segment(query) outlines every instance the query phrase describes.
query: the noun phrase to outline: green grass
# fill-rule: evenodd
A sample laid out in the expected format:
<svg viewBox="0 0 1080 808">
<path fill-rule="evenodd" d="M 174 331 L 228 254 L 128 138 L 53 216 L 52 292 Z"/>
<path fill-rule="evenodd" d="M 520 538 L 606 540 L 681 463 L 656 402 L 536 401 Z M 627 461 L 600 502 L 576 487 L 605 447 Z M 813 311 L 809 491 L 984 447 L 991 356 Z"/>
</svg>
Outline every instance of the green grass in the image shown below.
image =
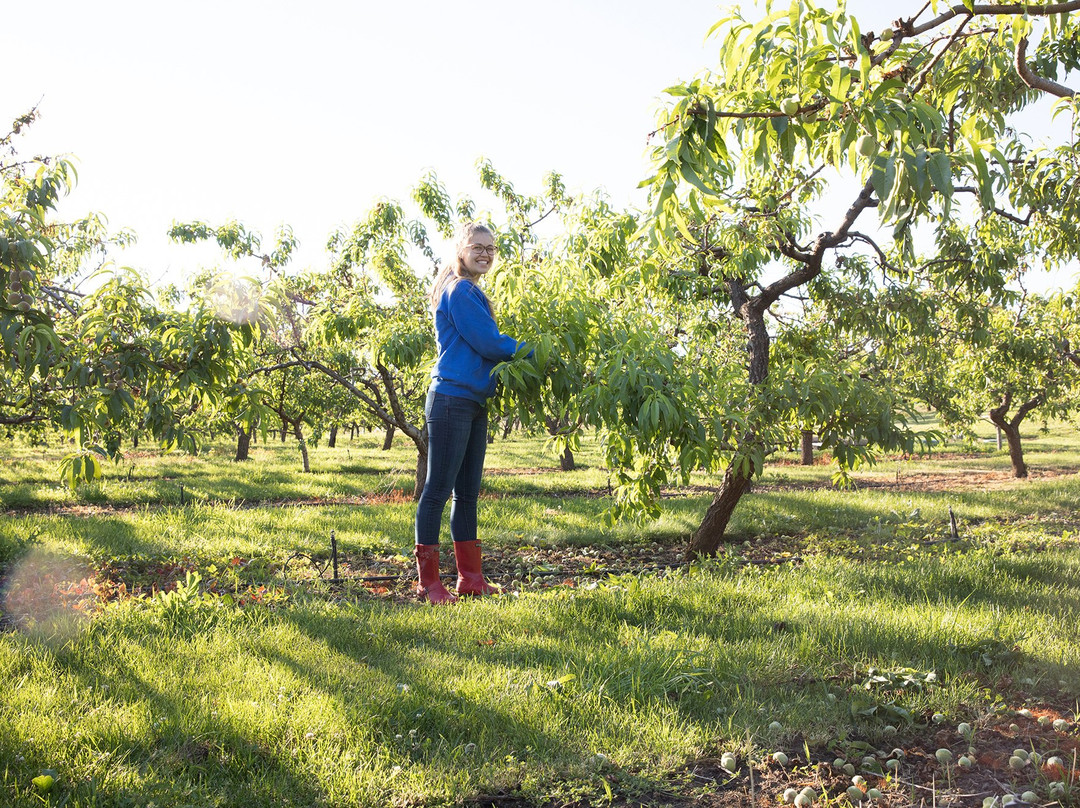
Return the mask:
<svg viewBox="0 0 1080 808">
<path fill-rule="evenodd" d="M 339 440 L 337 449 L 320 446 L 310 448 L 311 474 L 302 473 L 300 455 L 292 438 L 285 444 L 273 440 L 252 447 L 250 462 L 233 463 L 234 446 L 220 442 L 207 445 L 196 455 L 138 450 L 128 453 L 120 463 L 106 462 L 102 479 L 73 493 L 62 484 L 57 471 L 59 460 L 70 450 L 55 442 L 51 447 L 6 446 L 6 463 L 0 471 L 0 505 L 6 509 L 90 504 L 129 505 L 167 503 L 179 504 L 182 485 L 186 501 L 232 501 L 273 502 L 306 499 L 332 499 L 385 495 L 396 491 L 412 495 L 417 452 L 411 441 L 398 435 L 390 452 L 381 451 L 382 436 L 362 432 L 355 441 Z M 491 493 L 551 493 L 606 488 L 609 475 L 600 467 L 598 447 L 588 442 L 578 457 L 581 468 L 567 475 L 543 475 L 543 481 L 533 479 L 539 475 L 516 473 L 520 470 L 558 470 L 558 459 L 545 452 L 541 440 L 514 437 L 498 441 L 489 448 L 488 468 L 506 471 L 489 475 L 485 486 Z"/>
<path fill-rule="evenodd" d="M 1080 555 L 1056 550 L 1035 560 L 1019 555 L 968 554 L 875 568 L 823 557 L 802 568 L 739 570 L 721 567 L 688 575 L 612 581 L 587 592 L 568 590 L 466 604 L 454 610 L 302 600 L 278 611 L 242 612 L 196 602 L 173 623 L 143 605 L 128 603 L 73 629 L 50 636 L 6 635 L 0 645 L 0 678 L 14 684 L 0 708 L 0 753 L 9 763 L 4 784 L 12 798 L 29 800 L 24 784 L 41 769 L 54 768 L 76 804 L 89 804 L 94 791 L 105 804 L 152 800 L 165 804 L 384 804 L 413 797 L 441 804 L 458 795 L 516 787 L 540 798 L 556 783 L 597 784 L 598 768 L 630 769 L 640 778 L 657 778 L 687 759 L 750 736 L 765 748 L 797 735 L 820 744 L 854 731 L 880 739 L 885 720 L 852 721 L 849 707 L 867 700 L 863 682 L 867 668 L 935 671 L 941 684 L 904 697 L 903 709 L 963 716 L 985 703 L 977 657 L 956 651 L 993 639 L 1021 648 L 1020 675 L 1080 694 Z"/>
<path fill-rule="evenodd" d="M 992 686 L 1007 677 L 1033 698 L 1080 701 L 1080 546 L 1077 542 L 1080 480 L 1056 475 L 994 490 L 916 491 L 865 486 L 849 492 L 805 486 L 828 479 L 829 469 L 775 464 L 738 510 L 730 530 L 734 546 L 719 559 L 668 573 L 581 580 L 578 586 L 530 590 L 442 609 L 385 600 L 343 598 L 320 586 L 290 588 L 288 600 L 240 608 L 213 594 L 119 600 L 86 619 L 62 610 L 0 635 L 0 803 L 22 806 L 224 805 L 453 805 L 480 794 L 512 794 L 534 804 L 605 803 L 608 788 L 624 800 L 669 789 L 684 763 L 728 748 L 759 755 L 796 744 L 895 743 L 885 735 L 889 723 L 914 739 L 934 711 L 959 721 L 984 714 L 1007 697 Z M 149 455 L 109 471 L 106 480 L 71 494 L 52 478 L 59 453 L 15 447 L 0 484 L 7 515 L 0 517 L 0 563 L 6 580 L 52 585 L 65 558 L 87 565 L 176 562 L 203 572 L 242 556 L 265 578 L 293 553 L 325 554 L 331 531 L 351 558 L 408 554 L 412 544 L 412 453 L 404 440 L 384 454 L 373 436 L 335 450 L 314 449 L 312 475 L 301 475 L 295 445 L 262 444 L 250 464 L 232 464 L 230 446 L 214 446 L 194 458 Z M 595 446 L 583 446 L 580 470 L 561 474 L 539 441 L 518 438 L 491 446 L 481 508 L 481 538 L 492 547 L 680 546 L 699 521 L 709 498 L 703 491 L 664 500 L 661 517 L 643 525 L 601 526 L 607 478 Z M 780 539 L 803 559 L 797 564 L 747 564 L 739 559 L 739 542 Z M 1033 442 L 1028 459 L 1035 471 L 1079 454 L 1065 429 Z M 997 468 L 1002 456 L 986 451 L 973 458 L 902 461 L 948 473 Z M 48 769 L 57 772 L 51 795 L 37 795 L 31 780 Z M 945 542 L 950 505 L 960 520 L 962 542 Z M 868 676 L 872 667 L 893 685 L 876 687 Z M 193 502 L 178 506 L 180 483 Z"/>
</svg>

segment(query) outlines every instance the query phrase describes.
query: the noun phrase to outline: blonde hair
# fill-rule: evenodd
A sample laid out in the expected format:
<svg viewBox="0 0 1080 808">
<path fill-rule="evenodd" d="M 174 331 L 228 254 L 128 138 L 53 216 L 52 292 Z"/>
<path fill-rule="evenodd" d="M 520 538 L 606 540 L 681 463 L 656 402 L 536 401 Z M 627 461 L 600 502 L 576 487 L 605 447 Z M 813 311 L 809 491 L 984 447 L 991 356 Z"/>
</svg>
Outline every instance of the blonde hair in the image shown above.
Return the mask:
<svg viewBox="0 0 1080 808">
<path fill-rule="evenodd" d="M 432 312 L 436 310 L 441 296 L 444 291 L 451 288 L 463 278 L 475 281 L 480 276 L 466 268 L 462 259 L 462 252 L 472 236 L 478 233 L 486 234 L 494 240 L 494 233 L 487 225 L 477 222 L 467 222 L 461 226 L 458 238 L 455 244 L 455 251 L 453 259 L 443 265 L 435 280 L 430 297 L 430 305 Z"/>
</svg>

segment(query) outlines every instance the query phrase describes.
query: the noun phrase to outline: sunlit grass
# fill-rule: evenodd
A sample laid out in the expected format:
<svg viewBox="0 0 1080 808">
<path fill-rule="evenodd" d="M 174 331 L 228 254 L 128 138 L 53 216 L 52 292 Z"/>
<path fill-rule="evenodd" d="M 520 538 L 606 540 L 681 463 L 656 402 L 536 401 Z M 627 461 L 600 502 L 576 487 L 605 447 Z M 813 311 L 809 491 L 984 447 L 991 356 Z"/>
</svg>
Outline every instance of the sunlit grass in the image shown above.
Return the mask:
<svg viewBox="0 0 1080 808">
<path fill-rule="evenodd" d="M 234 462 L 234 445 L 220 441 L 204 446 L 198 454 L 164 453 L 149 449 L 127 452 L 119 462 L 106 461 L 101 480 L 72 492 L 61 482 L 57 465 L 70 448 L 58 444 L 45 448 L 10 445 L 4 448 L 7 462 L 0 472 L 0 503 L 5 507 L 69 506 L 82 503 L 121 505 L 198 500 L 223 501 L 277 501 L 301 499 L 335 499 L 387 495 L 395 492 L 413 494 L 417 451 L 409 440 L 398 435 L 390 451 L 381 451 L 382 435 L 361 432 L 354 441 L 342 437 L 334 449 L 322 445 L 309 448 L 311 473 L 303 473 L 299 451 L 291 438 L 285 444 L 273 438 L 253 447 L 247 462 Z M 578 455 L 578 469 L 567 474 L 541 475 L 536 472 L 558 471 L 558 458 L 545 450 L 543 439 L 514 436 L 495 441 L 489 448 L 485 486 L 490 492 L 571 491 L 607 487 L 609 474 L 599 466 L 598 446 L 587 440 Z"/>
<path fill-rule="evenodd" d="M 761 570 L 721 566 L 688 575 L 617 579 L 586 591 L 566 590 L 470 603 L 453 610 L 301 600 L 275 612 L 239 612 L 211 604 L 193 605 L 185 623 L 171 624 L 139 604 L 119 605 L 65 639 L 9 634 L 0 639 L 0 678 L 17 683 L 0 705 L 0 753 L 9 763 L 3 785 L 11 799 L 30 805 L 28 777 L 51 767 L 77 804 L 90 804 L 91 789 L 108 805 L 135 795 L 157 801 L 233 805 L 326 801 L 334 804 L 381 805 L 408 796 L 447 803 L 481 791 L 515 787 L 539 797 L 558 787 L 599 788 L 599 772 L 628 770 L 636 777 L 658 778 L 688 758 L 751 741 L 769 750 L 796 736 L 825 744 L 847 731 L 878 737 L 892 714 L 852 719 L 851 706 L 868 698 L 863 682 L 869 667 L 935 672 L 936 685 L 901 696 L 897 705 L 920 715 L 938 710 L 960 718 L 986 705 L 976 677 L 985 668 L 969 648 L 992 638 L 1022 651 L 1014 674 L 1080 694 L 1080 556 L 1073 550 L 1031 558 L 984 553 L 928 558 L 896 565 L 866 566 L 821 556 L 808 566 Z"/>
<path fill-rule="evenodd" d="M 85 504 L 134 505 L 187 501 L 234 502 L 271 502 L 413 495 L 416 450 L 410 441 L 399 435 L 389 451 L 381 451 L 382 434 L 360 432 L 353 441 L 344 435 L 333 450 L 324 445 L 310 447 L 311 473 L 302 473 L 299 451 L 292 437 L 284 443 L 274 436 L 252 447 L 251 461 L 233 463 L 234 445 L 224 440 L 208 444 L 196 455 L 158 452 L 152 448 L 129 451 L 119 463 L 106 462 L 102 480 L 73 492 L 62 484 L 57 472 L 59 460 L 69 449 L 56 441 L 44 448 L 16 444 L 5 447 L 6 462 L 0 473 L 0 506 L 28 508 Z M 576 455 L 578 469 L 558 474 L 558 459 L 547 447 L 544 438 L 515 435 L 497 439 L 489 446 L 484 487 L 489 495 L 605 494 L 611 481 L 595 436 L 587 435 Z M 877 463 L 853 473 L 854 481 L 894 482 L 899 490 L 921 475 L 974 475 L 1010 472 L 1008 452 L 996 449 L 990 424 L 978 427 L 985 435 L 977 445 L 950 444 L 924 456 L 882 456 Z M 1025 456 L 1034 477 L 1080 469 L 1080 449 L 1075 425 L 1052 422 L 1045 432 L 1034 422 L 1024 432 Z M 828 485 L 834 469 L 825 453 L 814 466 L 799 466 L 797 453 L 780 451 L 772 455 L 760 482 L 764 485 Z M 715 475 L 694 474 L 694 485 L 716 486 Z M 936 419 L 926 415 L 922 428 L 937 428 Z"/>
<path fill-rule="evenodd" d="M 410 497 L 364 501 L 365 493 L 357 488 L 353 502 L 340 502 L 331 497 L 300 496 L 307 504 L 291 504 L 276 487 L 273 497 L 254 499 L 265 504 L 254 507 L 233 501 L 217 505 L 193 496 L 183 508 L 170 497 L 117 510 L 27 513 L 5 523 L 0 535 L 0 562 L 32 544 L 57 552 L 98 559 L 128 555 L 186 557 L 209 562 L 236 555 L 280 560 L 296 552 L 327 552 L 332 532 L 343 552 L 411 552 L 415 507 Z M 729 540 L 739 542 L 765 535 L 798 536 L 825 531 L 860 532 L 881 524 L 917 523 L 925 534 L 948 535 L 950 507 L 961 529 L 991 519 L 1037 516 L 1069 524 L 1070 514 L 1080 510 L 1080 479 L 1070 476 L 1034 480 L 999 490 L 966 489 L 926 492 L 897 489 L 764 488 L 743 499 L 728 529 Z M 626 522 L 605 528 L 603 518 L 610 501 L 604 495 L 574 496 L 565 490 L 564 478 L 592 473 L 588 471 L 530 475 L 527 481 L 498 492 L 487 487 L 480 503 L 480 538 L 492 547 L 610 545 L 658 541 L 668 544 L 682 542 L 697 526 L 711 495 L 703 493 L 663 499 L 660 517 L 640 523 Z"/>
<path fill-rule="evenodd" d="M 734 544 L 784 536 L 799 564 L 745 565 L 734 551 L 689 570 L 598 579 L 439 609 L 382 601 L 351 601 L 319 587 L 293 589 L 278 605 L 241 607 L 204 595 L 166 609 L 161 599 L 123 599 L 88 620 L 39 619 L 37 626 L 0 634 L 0 804 L 42 805 L 31 779 L 49 768 L 57 772 L 53 801 L 69 805 L 454 805 L 480 793 L 512 793 L 536 803 L 603 803 L 611 786 L 629 799 L 640 788 L 661 788 L 684 762 L 725 749 L 771 751 L 799 739 L 825 747 L 843 737 L 880 742 L 888 722 L 905 732 L 937 711 L 959 720 L 990 709 L 996 696 L 985 684 L 1004 676 L 1029 683 L 1026 691 L 1080 699 L 1080 547 L 1077 542 L 1080 481 L 1071 473 L 998 486 L 923 491 L 880 482 L 901 462 L 921 472 L 978 473 L 1008 459 L 992 450 L 970 457 L 887 461 L 857 476 L 855 490 L 831 490 L 829 466 L 771 465 L 758 489 L 740 504 L 728 532 Z M 6 576 L 39 558 L 74 558 L 92 565 L 141 559 L 175 561 L 203 571 L 242 556 L 267 576 L 293 554 L 326 555 L 332 533 L 345 557 L 395 556 L 406 564 L 412 545 L 412 448 L 400 438 L 389 453 L 374 434 L 356 442 L 312 449 L 313 474 L 300 474 L 295 445 L 261 444 L 247 464 L 233 463 L 230 445 L 215 445 L 196 457 L 146 454 L 129 466 L 108 467 L 105 480 L 71 494 L 52 478 L 56 455 L 17 446 L 0 482 L 6 507 L 27 509 L 0 517 L 0 568 Z M 700 520 L 711 494 L 697 489 L 664 498 L 658 519 L 604 527 L 607 478 L 595 444 L 582 447 L 579 470 L 563 473 L 540 440 L 516 438 L 491 444 L 480 511 L 480 536 L 487 546 L 509 552 L 525 547 L 681 547 Z M 866 687 L 869 668 L 937 675 L 926 688 L 887 694 Z M 1044 446 L 1033 440 L 1028 459 L 1034 470 L 1074 455 L 1067 430 L 1053 431 Z M 957 518 L 961 542 L 949 541 L 949 507 Z"/>
</svg>

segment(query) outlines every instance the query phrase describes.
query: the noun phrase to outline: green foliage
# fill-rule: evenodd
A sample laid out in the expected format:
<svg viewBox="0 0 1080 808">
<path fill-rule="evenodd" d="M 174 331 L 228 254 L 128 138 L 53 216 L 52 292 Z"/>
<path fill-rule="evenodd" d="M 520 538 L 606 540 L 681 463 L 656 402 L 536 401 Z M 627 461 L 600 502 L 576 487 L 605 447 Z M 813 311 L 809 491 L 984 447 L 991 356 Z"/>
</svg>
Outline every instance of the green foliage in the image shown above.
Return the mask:
<svg viewBox="0 0 1080 808">
<path fill-rule="evenodd" d="M 818 283 L 811 290 L 839 332 L 854 340 L 866 340 L 867 372 L 909 399 L 934 408 L 947 428 L 969 432 L 979 419 L 988 419 L 1013 434 L 1014 465 L 1023 465 L 1019 457 L 1019 427 L 1028 417 L 1069 418 L 1077 411 L 1079 371 L 1071 347 L 1077 338 L 1075 292 L 1049 295 L 1019 294 L 1008 289 L 984 291 L 961 269 L 970 259 L 988 266 L 993 252 L 1000 249 L 999 278 L 1014 273 L 1017 254 L 985 231 L 965 243 L 964 253 L 982 252 L 980 259 L 958 258 L 956 268 L 931 278 L 920 272 L 907 282 L 876 292 L 861 287 L 857 268 L 848 275 L 855 278 L 846 286 L 834 281 Z"/>
<path fill-rule="evenodd" d="M 62 460 L 59 468 L 61 478 L 65 479 L 70 489 L 74 490 L 80 481 L 92 482 L 102 476 L 102 461 L 107 456 L 105 450 L 98 446 L 84 446 L 81 451 L 67 455 Z"/>
<path fill-rule="evenodd" d="M 433 173 L 420 180 L 412 195 L 421 215 L 415 217 L 395 200 L 382 200 L 352 226 L 338 230 L 328 238 L 328 269 L 291 274 L 283 264 L 290 251 L 281 247 L 270 255 L 259 255 L 260 235 L 233 221 L 216 228 L 201 222 L 174 225 L 171 237 L 183 243 L 214 239 L 232 258 L 256 258 L 274 276 L 270 281 L 251 280 L 248 296 L 265 303 L 274 313 L 264 324 L 265 336 L 257 348 L 264 361 L 248 371 L 266 376 L 267 404 L 295 431 L 307 427 L 316 438 L 330 424 L 345 419 L 402 431 L 418 449 L 418 475 L 423 473 L 427 437 L 423 424 L 423 407 L 435 346 L 429 302 L 431 279 L 437 266 L 429 232 L 433 229 L 446 239 L 452 237 L 459 223 L 476 215 L 473 201 L 464 198 L 455 203 Z M 496 307 L 502 307 L 501 291 L 511 289 L 517 275 L 537 268 L 546 252 L 532 233 L 529 217 L 547 205 L 547 215 L 569 202 L 557 174 L 547 178 L 545 196 L 523 197 L 485 160 L 479 166 L 482 184 L 505 206 L 507 223 L 492 222 L 503 255 L 491 284 Z M 510 372 L 520 376 L 537 373 L 528 363 L 513 363 Z M 512 333 L 513 318 L 503 320 L 503 329 Z M 431 265 L 416 264 L 417 253 Z M 525 248 L 534 251 L 525 262 Z"/>
<path fill-rule="evenodd" d="M 192 448 L 222 408 L 258 410 L 260 396 L 239 381 L 237 370 L 258 336 L 258 316 L 239 322 L 224 322 L 215 307 L 222 299 L 195 300 L 185 311 L 159 307 L 142 278 L 133 269 L 116 269 L 106 260 L 109 248 L 132 240 L 129 234 L 109 235 L 96 215 L 69 224 L 50 219 L 59 197 L 70 189 L 76 176 L 69 160 L 45 157 L 0 163 L 3 231 L 0 235 L 0 261 L 6 271 L 0 284 L 0 361 L 0 424 L 61 428 L 75 439 L 76 451 L 61 464 L 61 474 L 71 486 L 101 476 L 100 452 L 116 459 L 122 440 L 148 433 L 166 447 Z M 15 158 L 12 138 L 37 115 L 33 112 L 17 120 L 0 145 Z M 77 281 L 86 281 L 93 291 L 85 295 L 70 291 Z"/>
<path fill-rule="evenodd" d="M 188 571 L 182 584 L 178 582 L 174 589 L 158 591 L 152 597 L 149 604 L 151 612 L 171 631 L 191 630 L 198 610 L 205 599 L 200 588 L 202 579 L 199 573 Z"/>
<path fill-rule="evenodd" d="M 979 306 L 1009 304 L 1017 280 L 1031 265 L 1057 266 L 1076 256 L 1072 193 L 1076 151 L 1073 143 L 1033 147 L 1007 116 L 1028 108 L 1041 94 L 1025 71 L 1057 76 L 1076 61 L 1072 21 L 1057 18 L 1031 58 L 1024 55 L 1038 7 L 976 8 L 971 16 L 953 8 L 924 21 L 927 6 L 878 35 L 862 29 L 843 4 L 831 9 L 796 0 L 789 3 L 767 2 L 761 19 L 750 19 L 734 8 L 711 29 L 720 58 L 717 69 L 672 87 L 654 136 L 651 219 L 647 224 L 654 289 L 678 302 L 681 321 L 707 316 L 723 325 L 712 331 L 686 327 L 687 338 L 702 337 L 701 347 L 684 349 L 690 357 L 709 349 L 746 368 L 748 387 L 740 402 L 717 408 L 734 430 L 713 430 L 722 439 L 704 441 L 727 460 L 729 471 L 713 523 L 721 526 L 772 448 L 790 441 L 793 426 L 820 432 L 837 462 L 836 482 L 845 483 L 852 468 L 873 458 L 875 447 L 909 451 L 926 448 L 905 425 L 903 405 L 889 389 L 888 363 L 907 350 L 909 362 L 936 368 L 949 362 L 956 349 L 942 350 L 932 326 L 943 303 L 963 297 L 972 316 Z M 828 313 L 788 326 L 784 299 L 804 287 Z M 814 232 L 829 193 L 851 176 L 861 187 L 830 223 Z M 1061 361 L 1012 343 L 1020 355 L 1032 356 L 1028 379 Z M 721 536 L 711 527 L 693 542 L 695 552 L 716 552 Z M 798 332 L 828 333 L 814 322 L 846 324 L 848 331 L 809 341 Z M 1017 364 L 1006 352 L 984 356 L 999 375 Z M 861 225 L 875 209 L 878 227 L 892 228 L 888 243 Z M 916 255 L 916 231 L 930 235 L 929 248 Z M 746 334 L 741 346 L 720 329 Z M 984 324 L 972 332 L 976 340 L 990 338 Z M 1064 413 L 1070 397 L 1058 395 Z M 885 344 L 897 332 L 906 338 Z"/>
<path fill-rule="evenodd" d="M 240 259 L 253 256 L 258 257 L 265 267 L 281 267 L 288 263 L 298 243 L 290 228 L 284 225 L 279 229 L 273 250 L 265 254 L 260 254 L 262 238 L 258 233 L 248 230 L 246 226 L 234 219 L 216 228 L 204 222 L 174 223 L 168 234 L 170 238 L 179 243 L 194 243 L 213 239 L 223 251 L 233 259 Z"/>
<path fill-rule="evenodd" d="M 287 268 L 297 242 L 286 226 L 267 250 L 261 236 L 238 221 L 175 223 L 169 235 L 179 243 L 213 241 L 233 260 L 258 262 L 250 278 L 211 277 L 184 302 L 155 299 L 137 274 L 108 267 L 86 299 L 75 299 L 57 283 L 111 243 L 99 219 L 58 226 L 46 217 L 75 175 L 62 159 L 4 165 L 5 232 L 0 237 L 5 275 L 0 315 L 5 365 L 0 380 L 0 421 L 11 424 L 60 424 L 77 440 L 76 453 L 63 468 L 70 483 L 99 471 L 83 447 L 99 446 L 116 458 L 122 440 L 147 431 L 164 445 L 193 449 L 208 430 L 268 428 L 273 417 L 297 434 L 304 456 L 329 425 L 345 418 L 404 432 L 416 446 L 420 468 L 427 448 L 421 408 L 434 352 L 427 295 L 437 262 L 431 234 L 450 239 L 461 220 L 490 218 L 502 258 L 486 282 L 504 330 L 528 341 L 530 350 L 497 369 L 503 385 L 492 412 L 547 434 L 556 453 L 576 449 L 587 430 L 598 431 L 616 495 L 612 514 L 655 514 L 661 486 L 700 472 L 726 471 L 725 489 L 736 502 L 771 454 L 812 430 L 835 461 L 834 483 L 844 486 L 882 451 L 923 452 L 940 436 L 911 429 L 905 398 L 938 406 L 947 424 L 969 424 L 975 413 L 1016 403 L 1052 417 L 1074 410 L 1071 301 L 1016 297 L 1017 284 L 1029 267 L 1053 268 L 1077 257 L 1076 150 L 1072 142 L 1033 146 L 1009 119 L 1041 96 L 1031 75 L 1064 78 L 1080 61 L 1074 19 L 1054 16 L 1031 54 L 1025 53 L 1043 7 L 949 9 L 924 22 L 925 8 L 878 34 L 864 30 L 847 9 L 767 1 L 761 20 L 733 9 L 712 30 L 719 54 L 717 69 L 672 87 L 655 136 L 649 217 L 615 210 L 602 199 L 571 199 L 558 173 L 545 176 L 540 193 L 524 195 L 486 159 L 477 164 L 480 182 L 500 211 L 488 216 L 469 198 L 454 199 L 433 172 L 419 180 L 409 206 L 387 199 L 329 238 L 326 268 L 299 272 Z M 856 179 L 861 189 L 834 223 L 818 225 L 836 176 Z M 860 225 L 871 211 L 892 236 L 887 244 Z M 561 236 L 542 240 L 535 227 L 553 215 Z M 1054 113 L 1076 117 L 1074 101 L 1064 98 Z M 3 146 L 34 118 L 32 113 L 16 122 Z M 801 310 L 785 301 L 805 289 Z"/>
<path fill-rule="evenodd" d="M 45 391 L 41 381 L 57 362 L 61 339 L 56 332 L 50 310 L 53 303 L 48 286 L 53 273 L 48 259 L 57 247 L 56 234 L 47 219 L 58 201 L 72 186 L 77 175 L 70 160 L 41 158 L 19 161 L 13 143 L 16 136 L 36 119 L 36 109 L 13 122 L 10 133 L 1 138 L 0 184 L 0 347 L 3 359 L 0 420 L 9 424 L 33 423 L 48 418 L 38 401 Z"/>
</svg>

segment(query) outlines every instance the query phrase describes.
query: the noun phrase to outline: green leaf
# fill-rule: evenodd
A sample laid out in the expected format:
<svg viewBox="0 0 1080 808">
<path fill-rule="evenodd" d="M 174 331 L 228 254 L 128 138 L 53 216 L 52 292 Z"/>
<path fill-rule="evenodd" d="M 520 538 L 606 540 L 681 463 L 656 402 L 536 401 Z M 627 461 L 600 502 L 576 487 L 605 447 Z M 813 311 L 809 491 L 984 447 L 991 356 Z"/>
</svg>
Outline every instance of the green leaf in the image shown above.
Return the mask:
<svg viewBox="0 0 1080 808">
<path fill-rule="evenodd" d="M 935 187 L 941 193 L 951 197 L 953 191 L 951 162 L 948 154 L 944 152 L 937 152 L 930 157 L 928 167 L 930 177 Z"/>
<path fill-rule="evenodd" d="M 986 161 L 980 149 L 977 145 L 973 144 L 972 157 L 975 164 L 979 191 L 980 204 L 984 210 L 991 210 L 994 206 L 993 189 L 991 179 Z"/>
<path fill-rule="evenodd" d="M 697 241 L 691 232 L 678 206 L 672 206 L 670 211 L 677 228 L 687 241 L 693 244 Z"/>
<path fill-rule="evenodd" d="M 896 174 L 896 164 L 894 159 L 891 155 L 883 154 L 876 158 L 872 170 L 871 179 L 877 198 L 883 202 L 888 201 L 893 188 Z"/>
<path fill-rule="evenodd" d="M 89 454 L 83 457 L 83 476 L 86 481 L 90 482 L 98 478 L 102 475 L 102 465 L 98 459 Z"/>
<path fill-rule="evenodd" d="M 850 89 L 852 81 L 852 76 L 851 71 L 839 64 L 833 66 L 831 73 L 831 84 L 830 97 L 833 101 L 840 102 L 846 101 L 847 95 Z"/>
<path fill-rule="evenodd" d="M 693 166 L 685 160 L 680 163 L 679 168 L 680 174 L 684 179 L 703 193 L 712 197 L 713 194 L 704 183 L 695 171 Z"/>
</svg>

